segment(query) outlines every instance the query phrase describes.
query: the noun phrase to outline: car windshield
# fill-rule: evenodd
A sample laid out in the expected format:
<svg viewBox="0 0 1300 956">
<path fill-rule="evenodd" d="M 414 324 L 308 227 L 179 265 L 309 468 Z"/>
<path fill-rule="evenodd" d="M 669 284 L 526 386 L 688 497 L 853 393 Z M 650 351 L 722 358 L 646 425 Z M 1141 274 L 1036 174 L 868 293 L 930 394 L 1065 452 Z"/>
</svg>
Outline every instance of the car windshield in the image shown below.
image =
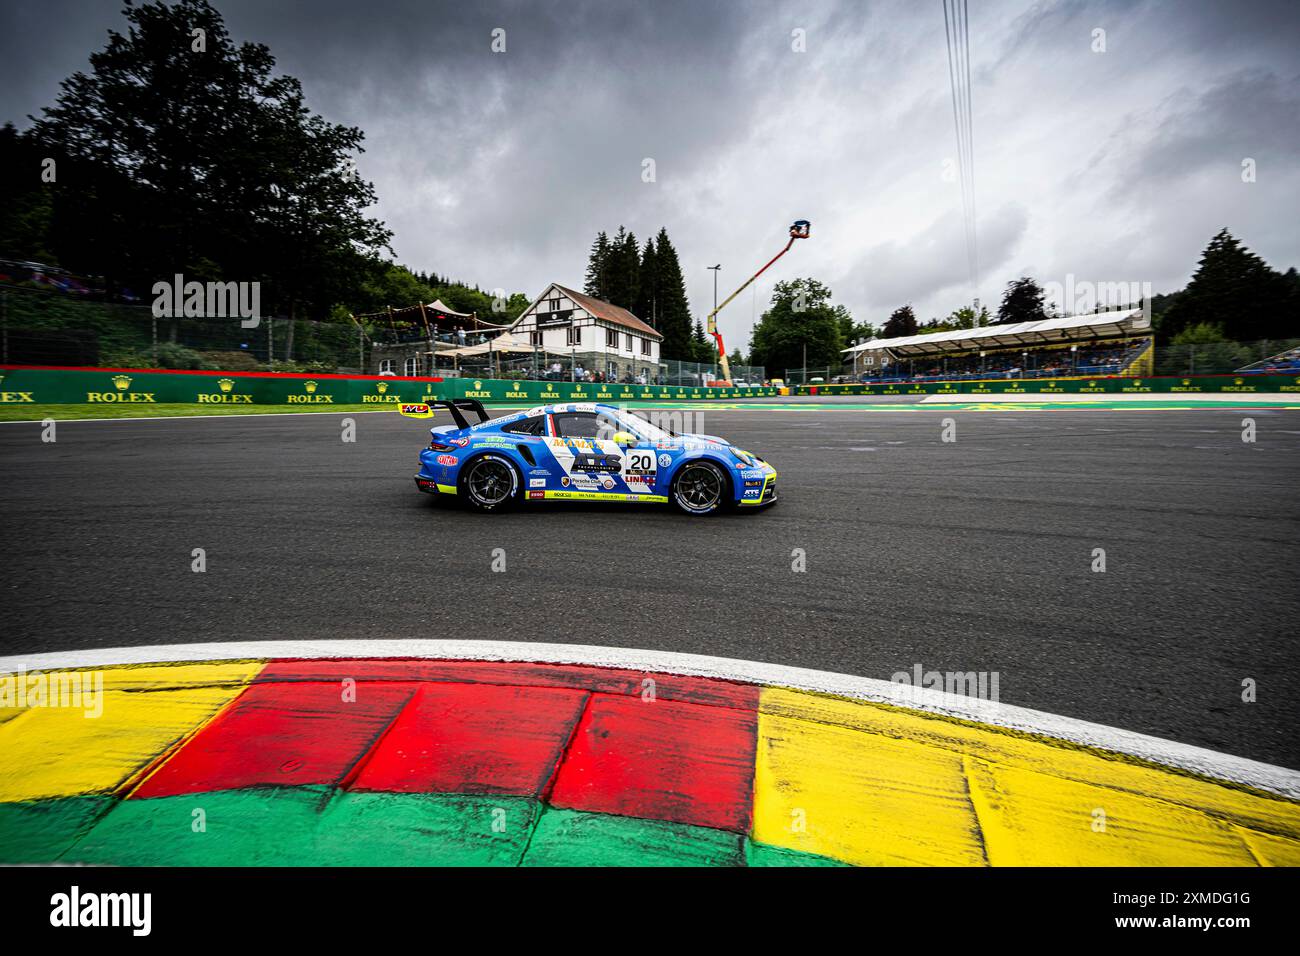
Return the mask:
<svg viewBox="0 0 1300 956">
<path fill-rule="evenodd" d="M 607 424 L 614 431 L 623 430 L 632 432 L 644 440 L 657 442 L 670 440 L 674 437 L 670 432 L 623 408 L 618 416 L 602 413 L 600 417 L 603 425 Z"/>
</svg>

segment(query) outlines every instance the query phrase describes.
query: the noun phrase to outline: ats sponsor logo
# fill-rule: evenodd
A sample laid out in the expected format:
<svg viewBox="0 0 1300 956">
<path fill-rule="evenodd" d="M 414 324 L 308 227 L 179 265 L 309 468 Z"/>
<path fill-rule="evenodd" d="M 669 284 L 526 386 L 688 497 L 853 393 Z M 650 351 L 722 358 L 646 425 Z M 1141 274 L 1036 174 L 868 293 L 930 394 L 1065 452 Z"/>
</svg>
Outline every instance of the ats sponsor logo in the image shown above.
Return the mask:
<svg viewBox="0 0 1300 956">
<path fill-rule="evenodd" d="M 620 456 L 612 454 L 602 454 L 583 451 L 575 455 L 572 467 L 573 471 L 602 473 L 607 472 L 616 473 L 622 471 L 622 460 Z"/>
<path fill-rule="evenodd" d="M 96 403 L 155 403 L 155 393 L 130 391 L 132 377 L 125 375 L 116 375 L 110 380 L 115 390 L 110 392 L 87 392 L 87 402 Z"/>
<path fill-rule="evenodd" d="M 234 393 L 235 380 L 228 378 L 223 378 L 216 381 L 220 392 L 207 394 L 201 393 L 196 396 L 198 403 L 215 404 L 252 404 L 252 396 Z"/>
</svg>

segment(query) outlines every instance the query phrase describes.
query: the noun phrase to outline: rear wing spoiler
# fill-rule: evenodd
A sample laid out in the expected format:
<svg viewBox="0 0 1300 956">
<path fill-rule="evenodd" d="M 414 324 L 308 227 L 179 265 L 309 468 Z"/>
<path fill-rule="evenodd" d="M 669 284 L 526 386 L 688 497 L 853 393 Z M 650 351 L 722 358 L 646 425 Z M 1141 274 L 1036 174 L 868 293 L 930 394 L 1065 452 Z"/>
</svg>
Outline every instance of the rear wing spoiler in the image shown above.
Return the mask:
<svg viewBox="0 0 1300 956">
<path fill-rule="evenodd" d="M 472 426 L 465 416 L 464 411 L 476 412 L 479 420 L 476 424 L 488 421 L 491 419 L 480 400 L 466 398 L 445 399 L 426 402 L 432 408 L 443 407 L 447 409 L 459 428 L 468 428 Z"/>
</svg>

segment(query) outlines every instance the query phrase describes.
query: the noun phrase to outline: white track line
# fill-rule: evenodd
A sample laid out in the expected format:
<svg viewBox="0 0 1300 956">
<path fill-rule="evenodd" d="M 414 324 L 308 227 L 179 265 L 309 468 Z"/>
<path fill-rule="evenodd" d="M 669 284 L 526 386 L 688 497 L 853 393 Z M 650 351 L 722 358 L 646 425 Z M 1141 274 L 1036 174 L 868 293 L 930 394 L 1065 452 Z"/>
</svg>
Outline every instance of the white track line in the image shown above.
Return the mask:
<svg viewBox="0 0 1300 956">
<path fill-rule="evenodd" d="M 0 672 L 34 671 L 73 667 L 103 667 L 125 664 L 267 658 L 418 658 L 579 664 L 706 677 L 817 692 L 886 703 L 1068 741 L 1300 799 L 1300 772 L 1190 745 L 1040 711 L 869 678 L 763 663 L 674 652 L 546 643 L 421 639 L 417 640 L 356 640 L 219 642 L 41 653 L 0 658 Z"/>
</svg>

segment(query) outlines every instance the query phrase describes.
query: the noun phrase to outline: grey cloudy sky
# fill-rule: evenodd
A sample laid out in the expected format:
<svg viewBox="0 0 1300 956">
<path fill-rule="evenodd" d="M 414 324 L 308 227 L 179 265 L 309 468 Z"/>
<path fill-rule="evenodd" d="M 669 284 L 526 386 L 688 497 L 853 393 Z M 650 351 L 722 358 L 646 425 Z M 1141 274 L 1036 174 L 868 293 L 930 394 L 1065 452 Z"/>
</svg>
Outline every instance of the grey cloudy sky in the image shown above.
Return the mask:
<svg viewBox="0 0 1300 956">
<path fill-rule="evenodd" d="M 215 0 L 235 38 L 266 42 L 283 70 L 302 79 L 311 107 L 332 120 L 362 127 L 368 136 L 359 170 L 376 184 L 398 261 L 481 285 L 538 294 L 549 280 L 579 285 L 594 232 L 624 224 L 642 238 L 666 225 L 680 253 L 693 309 L 702 317 L 712 300 L 710 265 L 721 261 L 723 295 L 782 246 L 789 221 L 810 218 L 815 232 L 722 316 L 728 346 L 743 344 L 776 279 L 809 274 L 824 280 L 858 318 L 880 322 L 898 305 L 910 301 L 924 320 L 970 300 L 958 185 L 942 175 L 956 154 L 941 0 L 819 3 L 663 2 L 445 3 L 428 0 Z M 1300 2 L 970 0 L 970 33 L 974 149 L 981 275 L 975 294 L 994 304 L 1007 280 L 1026 273 L 1045 281 L 1149 281 L 1157 293 L 1182 286 L 1211 235 L 1224 225 L 1279 269 L 1300 263 Z M 0 9 L 0 118 L 17 122 L 54 100 L 59 80 L 80 67 L 121 19 L 115 0 L 4 1 Z M 494 28 L 506 30 L 506 53 L 489 49 Z M 1257 162 L 1257 182 L 1242 183 L 1241 162 Z M 642 160 L 655 159 L 657 182 L 642 182 Z M 806 32 L 806 53 L 791 50 L 794 29 Z M 1105 29 L 1106 53 L 1093 52 L 1095 29 Z"/>
</svg>

